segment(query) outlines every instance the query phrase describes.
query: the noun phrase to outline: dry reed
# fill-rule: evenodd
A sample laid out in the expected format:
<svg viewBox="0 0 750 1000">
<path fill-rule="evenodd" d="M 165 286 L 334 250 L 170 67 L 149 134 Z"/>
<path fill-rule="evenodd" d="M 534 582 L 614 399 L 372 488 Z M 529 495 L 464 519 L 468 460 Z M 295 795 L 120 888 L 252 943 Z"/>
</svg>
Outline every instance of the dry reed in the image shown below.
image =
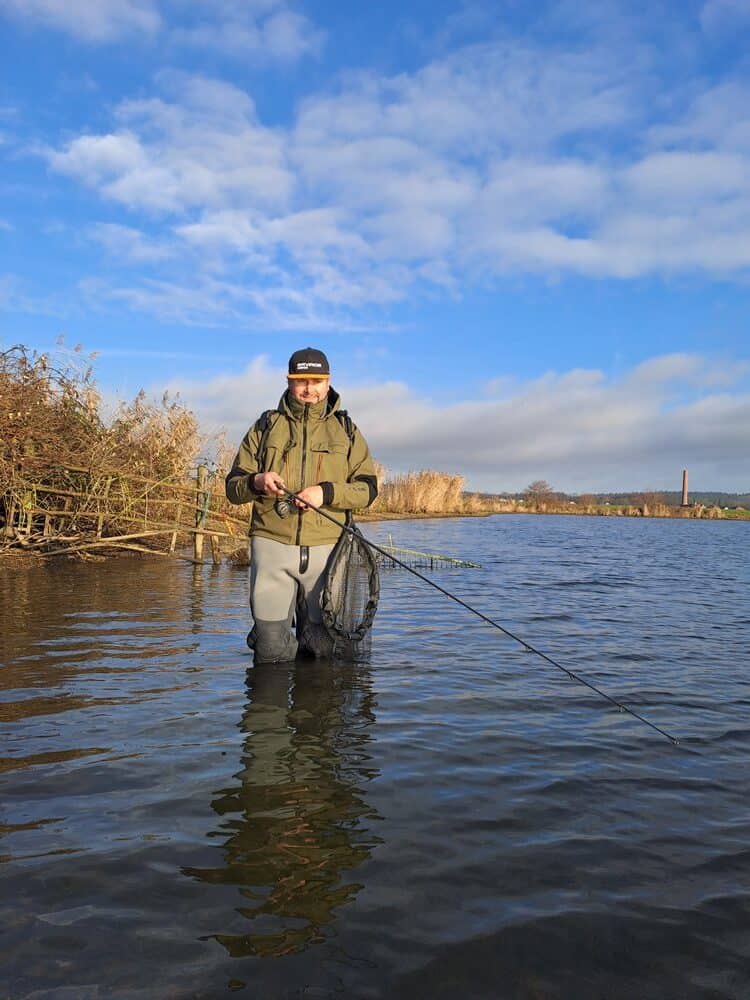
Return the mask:
<svg viewBox="0 0 750 1000">
<path fill-rule="evenodd" d="M 380 493 L 372 509 L 376 511 L 421 514 L 448 513 L 461 513 L 464 509 L 463 491 L 464 477 L 430 470 L 424 470 L 396 476 L 381 483 Z"/>
<path fill-rule="evenodd" d="M 192 470 L 208 442 L 200 433 L 194 416 L 180 401 L 165 394 L 159 403 L 150 402 L 142 391 L 107 420 L 103 417 L 100 397 L 93 378 L 92 358 L 85 358 L 79 350 L 57 353 L 54 359 L 17 346 L 0 354 L 0 548 L 20 547 L 27 550 L 44 551 L 170 526 L 183 525 L 187 533 L 195 529 L 197 511 Z M 225 509 L 223 478 L 218 468 L 210 483 L 209 506 L 216 530 L 240 533 L 231 525 L 241 511 Z M 148 545 L 160 549 L 171 548 L 170 532 L 148 536 Z"/>
</svg>

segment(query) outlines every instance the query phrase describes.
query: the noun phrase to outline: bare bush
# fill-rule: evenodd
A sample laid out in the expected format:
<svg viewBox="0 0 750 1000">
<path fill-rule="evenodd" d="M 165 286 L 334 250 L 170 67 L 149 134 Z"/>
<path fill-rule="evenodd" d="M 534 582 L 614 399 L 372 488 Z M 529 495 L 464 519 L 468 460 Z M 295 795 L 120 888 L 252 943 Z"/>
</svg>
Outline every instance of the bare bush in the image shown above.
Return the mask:
<svg viewBox="0 0 750 1000">
<path fill-rule="evenodd" d="M 0 527 L 5 544 L 48 545 L 55 539 L 76 540 L 136 533 L 137 529 L 178 522 L 189 526 L 195 524 L 195 489 L 192 472 L 205 443 L 194 416 L 179 400 L 165 395 L 160 402 L 150 402 L 142 391 L 131 403 L 122 404 L 111 420 L 102 418 L 99 392 L 93 379 L 92 357 L 85 358 L 79 350 L 58 352 L 53 359 L 17 346 L 0 355 Z M 148 545 L 164 547 L 170 543 L 168 534 L 149 539 Z M 223 481 L 215 476 L 212 493 L 223 498 Z"/>
</svg>

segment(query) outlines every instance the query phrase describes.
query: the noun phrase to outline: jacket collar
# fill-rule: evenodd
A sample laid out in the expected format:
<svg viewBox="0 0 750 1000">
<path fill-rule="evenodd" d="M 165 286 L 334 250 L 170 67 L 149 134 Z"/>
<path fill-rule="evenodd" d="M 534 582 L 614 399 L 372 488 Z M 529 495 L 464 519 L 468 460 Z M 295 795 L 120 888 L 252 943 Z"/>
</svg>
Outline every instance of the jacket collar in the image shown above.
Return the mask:
<svg viewBox="0 0 750 1000">
<path fill-rule="evenodd" d="M 308 408 L 308 419 L 320 420 L 339 409 L 340 405 L 340 396 L 333 388 L 329 388 L 327 397 L 318 403 L 312 404 L 304 404 L 297 401 L 286 391 L 282 396 L 278 406 L 278 410 L 294 420 L 301 420 L 304 415 L 304 410 Z"/>
</svg>

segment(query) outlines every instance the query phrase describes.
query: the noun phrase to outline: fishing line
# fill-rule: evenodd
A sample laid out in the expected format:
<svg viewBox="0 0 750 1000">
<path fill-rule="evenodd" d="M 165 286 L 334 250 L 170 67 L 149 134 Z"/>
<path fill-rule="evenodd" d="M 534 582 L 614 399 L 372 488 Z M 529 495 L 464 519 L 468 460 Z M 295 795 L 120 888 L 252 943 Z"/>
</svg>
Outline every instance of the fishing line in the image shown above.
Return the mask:
<svg viewBox="0 0 750 1000">
<path fill-rule="evenodd" d="M 537 655 L 566 675 L 569 679 L 577 681 L 606 700 L 620 711 L 626 713 L 666 738 L 674 745 L 679 745 L 679 739 L 658 726 L 634 710 L 625 705 L 579 674 L 564 666 L 511 631 L 399 559 L 362 535 L 355 529 L 338 521 L 324 511 L 311 505 L 294 493 L 285 489 L 286 495 L 331 521 L 344 531 L 357 536 L 369 547 L 407 571 L 521 645 L 526 650 Z"/>
</svg>

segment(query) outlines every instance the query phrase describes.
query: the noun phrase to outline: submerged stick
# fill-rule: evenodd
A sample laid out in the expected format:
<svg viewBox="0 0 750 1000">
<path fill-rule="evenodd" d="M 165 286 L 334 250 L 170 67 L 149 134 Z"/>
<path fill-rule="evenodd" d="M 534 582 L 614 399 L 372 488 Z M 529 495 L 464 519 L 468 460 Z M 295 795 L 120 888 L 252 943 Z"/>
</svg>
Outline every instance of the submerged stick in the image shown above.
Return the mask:
<svg viewBox="0 0 750 1000">
<path fill-rule="evenodd" d="M 511 631 L 433 581 L 366 538 L 350 526 L 342 524 L 326 512 L 313 506 L 293 492 L 285 490 L 285 494 L 303 506 L 309 508 L 340 527 L 344 531 L 357 535 L 370 548 L 389 558 L 421 580 L 524 647 L 528 651 L 534 653 L 566 675 L 602 697 L 620 711 L 628 714 L 669 740 L 674 745 L 679 745 L 679 739 L 658 726 L 637 712 L 617 700 L 579 674 L 564 666 Z"/>
</svg>

